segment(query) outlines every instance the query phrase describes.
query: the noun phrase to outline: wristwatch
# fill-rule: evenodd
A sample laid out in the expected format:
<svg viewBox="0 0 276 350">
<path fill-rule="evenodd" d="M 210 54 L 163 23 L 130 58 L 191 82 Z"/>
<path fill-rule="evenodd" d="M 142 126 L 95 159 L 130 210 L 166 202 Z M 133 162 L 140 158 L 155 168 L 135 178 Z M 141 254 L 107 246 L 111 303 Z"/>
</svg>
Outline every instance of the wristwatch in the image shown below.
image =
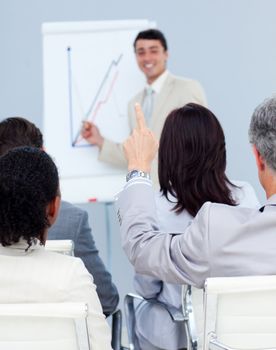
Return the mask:
<svg viewBox="0 0 276 350">
<path fill-rule="evenodd" d="M 126 180 L 127 182 L 133 178 L 136 177 L 140 177 L 145 178 L 150 180 L 150 174 L 146 172 L 139 170 L 135 170 L 137 169 L 133 170 L 132 170 L 128 172 L 126 176 Z"/>
</svg>

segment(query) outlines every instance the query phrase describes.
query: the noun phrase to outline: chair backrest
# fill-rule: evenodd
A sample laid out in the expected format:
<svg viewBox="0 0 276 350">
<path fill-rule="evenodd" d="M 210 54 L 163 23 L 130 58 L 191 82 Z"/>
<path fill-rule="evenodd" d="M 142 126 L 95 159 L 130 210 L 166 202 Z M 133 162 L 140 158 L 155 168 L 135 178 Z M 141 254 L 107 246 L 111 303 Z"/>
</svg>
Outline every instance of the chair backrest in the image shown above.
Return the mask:
<svg viewBox="0 0 276 350">
<path fill-rule="evenodd" d="M 42 304 L 0 304 L 0 349 L 7 350 L 76 350 L 82 349 L 89 350 L 90 348 L 87 327 L 88 305 L 84 303 L 44 303 Z"/>
<path fill-rule="evenodd" d="M 124 299 L 125 317 L 127 330 L 128 334 L 129 348 L 131 350 L 135 350 L 137 340 L 135 332 L 135 326 L 136 322 L 135 313 L 135 309 L 134 300 L 136 299 L 140 302 L 144 301 L 144 298 L 138 295 L 136 295 L 132 293 L 128 293 L 125 297 Z"/>
<path fill-rule="evenodd" d="M 47 240 L 45 245 L 45 249 L 51 251 L 64 254 L 73 256 L 74 254 L 74 242 L 71 240 Z"/>
<path fill-rule="evenodd" d="M 206 350 L 213 344 L 218 345 L 218 344 L 233 348 L 246 349 L 253 349 L 276 348 L 276 276 L 251 276 L 245 277 L 210 278 L 206 280 L 204 298 L 204 337 L 203 341 L 205 350 Z"/>
</svg>

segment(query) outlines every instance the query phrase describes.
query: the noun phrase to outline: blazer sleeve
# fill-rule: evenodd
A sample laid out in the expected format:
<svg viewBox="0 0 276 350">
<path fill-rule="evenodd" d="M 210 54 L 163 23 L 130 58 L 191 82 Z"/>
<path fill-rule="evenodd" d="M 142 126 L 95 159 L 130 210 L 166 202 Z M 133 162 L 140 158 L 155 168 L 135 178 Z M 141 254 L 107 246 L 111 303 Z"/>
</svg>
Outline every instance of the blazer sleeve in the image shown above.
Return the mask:
<svg viewBox="0 0 276 350">
<path fill-rule="evenodd" d="M 110 140 L 106 139 L 105 138 L 102 148 L 99 153 L 98 159 L 103 162 L 104 162 L 120 167 L 125 168 L 127 167 L 127 163 L 124 154 L 123 149 L 123 145 L 120 143 L 116 143 Z"/>
<path fill-rule="evenodd" d="M 102 305 L 104 314 L 107 316 L 113 312 L 116 308 L 118 304 L 119 300 L 118 292 L 116 286 L 112 282 L 111 274 L 107 271 L 103 262 L 99 255 L 98 249 L 96 247 L 91 231 L 88 221 L 88 215 L 86 211 L 82 211 L 82 216 L 80 220 L 77 238 L 75 242 L 75 256 L 79 257 L 84 263 L 86 268 L 92 275 L 95 283 L 97 287 L 97 292 Z"/>
<path fill-rule="evenodd" d="M 138 274 L 135 274 L 134 279 L 134 287 L 137 293 L 146 299 L 157 298 L 162 289 L 163 283 L 161 280 L 154 278 L 150 276 Z"/>
<path fill-rule="evenodd" d="M 205 279 L 210 276 L 208 234 L 208 222 L 210 203 L 206 203 L 202 208 L 191 224 L 183 234 L 165 233 L 160 232 L 158 226 L 153 189 L 149 181 L 137 181 L 128 184 L 119 196 L 116 204 L 118 217 L 119 221 L 123 247 L 130 261 L 134 266 L 137 273 L 146 274 L 170 283 L 191 284 L 199 287 L 203 287 Z"/>
</svg>

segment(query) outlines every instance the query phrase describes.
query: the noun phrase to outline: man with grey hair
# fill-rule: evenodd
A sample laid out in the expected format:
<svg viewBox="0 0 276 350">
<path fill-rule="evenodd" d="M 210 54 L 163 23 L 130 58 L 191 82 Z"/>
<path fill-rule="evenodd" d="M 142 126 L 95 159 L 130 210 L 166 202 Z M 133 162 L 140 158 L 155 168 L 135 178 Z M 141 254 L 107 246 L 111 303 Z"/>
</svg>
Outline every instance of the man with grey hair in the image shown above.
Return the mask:
<svg viewBox="0 0 276 350">
<path fill-rule="evenodd" d="M 206 202 L 202 207 L 189 227 L 181 234 L 173 232 L 164 234 L 159 231 L 152 185 L 148 177 L 151 161 L 155 155 L 157 147 L 157 141 L 151 132 L 146 127 L 140 107 L 136 105 L 137 121 L 137 127 L 134 133 L 125 143 L 125 152 L 128 160 L 129 170 L 136 170 L 117 200 L 117 212 L 120 224 L 123 248 L 138 273 L 151 275 L 167 282 L 191 284 L 202 288 L 207 277 L 224 276 L 263 275 L 276 274 L 276 146 L 276 97 L 271 97 L 257 107 L 253 114 L 249 132 L 258 171 L 260 182 L 266 193 L 267 201 L 259 210 Z"/>
<path fill-rule="evenodd" d="M 272 170 L 276 172 L 276 119 L 275 115 L 276 107 L 276 93 L 274 96 L 266 100 L 255 109 L 250 125 L 249 131 L 249 135 L 250 143 L 256 147 L 253 147 L 254 152 L 258 151 L 269 167 Z"/>
</svg>

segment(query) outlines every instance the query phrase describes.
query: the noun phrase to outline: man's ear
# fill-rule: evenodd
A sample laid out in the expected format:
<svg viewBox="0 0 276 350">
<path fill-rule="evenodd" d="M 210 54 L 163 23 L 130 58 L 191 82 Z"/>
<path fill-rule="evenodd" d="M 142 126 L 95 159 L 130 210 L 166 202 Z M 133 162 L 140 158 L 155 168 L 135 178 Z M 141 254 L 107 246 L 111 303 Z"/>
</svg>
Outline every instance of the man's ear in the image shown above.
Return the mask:
<svg viewBox="0 0 276 350">
<path fill-rule="evenodd" d="M 60 196 L 56 196 L 48 205 L 46 209 L 46 211 L 47 217 L 50 225 L 51 227 L 54 223 L 58 215 L 60 206 L 61 198 Z"/>
<path fill-rule="evenodd" d="M 260 153 L 257 149 L 255 145 L 253 145 L 253 153 L 255 157 L 257 167 L 259 171 L 263 171 L 265 168 L 265 163 Z"/>
</svg>

